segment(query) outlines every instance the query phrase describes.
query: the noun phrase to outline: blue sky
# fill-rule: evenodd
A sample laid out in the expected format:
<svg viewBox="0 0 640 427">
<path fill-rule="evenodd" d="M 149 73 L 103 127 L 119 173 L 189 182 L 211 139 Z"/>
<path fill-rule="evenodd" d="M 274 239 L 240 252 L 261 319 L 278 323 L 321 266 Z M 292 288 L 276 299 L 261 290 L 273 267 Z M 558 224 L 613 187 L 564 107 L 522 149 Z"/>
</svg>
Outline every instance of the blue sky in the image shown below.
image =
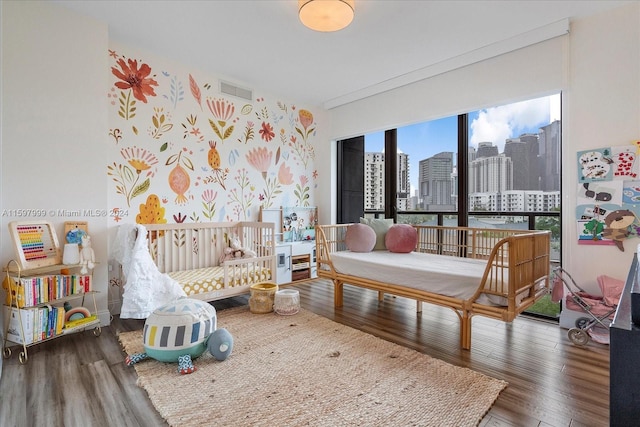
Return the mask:
<svg viewBox="0 0 640 427">
<path fill-rule="evenodd" d="M 477 148 L 478 142 L 491 142 L 499 147 L 499 152 L 503 151 L 505 140 L 509 138 L 517 137 L 525 133 L 538 133 L 540 127 L 560 118 L 560 95 L 555 95 L 548 97 L 541 98 L 475 111 L 469 113 L 469 143 Z M 418 176 L 418 161 L 444 151 L 457 151 L 457 116 L 445 118 L 398 128 L 398 148 L 409 155 L 410 165 L 410 176 L 412 188 L 416 188 Z M 365 135 L 365 152 L 382 152 L 384 147 L 384 131 Z"/>
</svg>

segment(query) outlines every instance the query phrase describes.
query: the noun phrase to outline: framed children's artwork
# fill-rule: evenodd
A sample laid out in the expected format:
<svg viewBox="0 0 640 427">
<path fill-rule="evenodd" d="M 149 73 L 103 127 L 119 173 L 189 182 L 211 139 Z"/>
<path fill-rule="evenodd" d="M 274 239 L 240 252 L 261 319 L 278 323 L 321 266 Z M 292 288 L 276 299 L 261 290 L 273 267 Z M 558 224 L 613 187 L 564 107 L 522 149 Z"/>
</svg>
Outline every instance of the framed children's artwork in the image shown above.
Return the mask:
<svg viewBox="0 0 640 427">
<path fill-rule="evenodd" d="M 57 237 L 53 226 L 50 222 L 44 221 L 11 221 L 8 226 L 14 245 L 17 261 L 21 269 L 31 269 L 54 265 L 61 263 L 61 252 Z"/>
<path fill-rule="evenodd" d="M 640 163 L 637 158 L 638 143 L 628 145 L 607 147 L 577 152 L 579 182 L 576 194 L 576 216 L 578 243 L 590 245 L 615 245 L 620 251 L 624 251 L 624 241 L 629 238 L 640 236 L 640 183 L 638 179 L 640 174 Z"/>
</svg>

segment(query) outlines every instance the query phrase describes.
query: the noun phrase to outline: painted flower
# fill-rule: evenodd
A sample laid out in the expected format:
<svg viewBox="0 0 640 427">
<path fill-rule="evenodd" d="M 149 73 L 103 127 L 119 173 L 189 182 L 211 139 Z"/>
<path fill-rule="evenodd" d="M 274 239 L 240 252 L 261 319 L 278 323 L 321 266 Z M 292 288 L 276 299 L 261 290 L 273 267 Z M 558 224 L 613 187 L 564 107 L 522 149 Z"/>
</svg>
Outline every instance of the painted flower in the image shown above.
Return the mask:
<svg viewBox="0 0 640 427">
<path fill-rule="evenodd" d="M 300 182 L 302 187 L 303 187 L 308 183 L 308 179 L 306 175 L 301 175 L 300 178 Z"/>
<path fill-rule="evenodd" d="M 275 133 L 272 126 L 268 123 L 264 122 L 263 121 L 261 129 L 260 128 L 259 132 L 263 140 L 267 142 L 271 141 L 275 136 Z"/>
<path fill-rule="evenodd" d="M 309 111 L 304 109 L 300 109 L 302 110 L 299 110 L 299 118 L 300 122 L 305 130 L 306 131 L 309 126 L 313 123 L 313 114 Z"/>
<path fill-rule="evenodd" d="M 137 60 L 128 59 L 126 64 L 124 59 L 119 59 L 116 63 L 120 66 L 121 70 L 117 69 L 116 67 L 112 67 L 112 73 L 121 80 L 115 83 L 115 86 L 122 90 L 132 89 L 135 98 L 147 104 L 147 96 L 156 96 L 152 86 L 159 86 L 155 79 L 149 78 L 152 69 L 146 64 L 141 64 L 139 69 Z"/>
<path fill-rule="evenodd" d="M 136 170 L 137 174 L 141 174 L 142 171 L 149 170 L 156 164 L 158 163 L 157 157 L 152 153 L 145 149 L 133 146 L 133 147 L 122 148 L 121 153 L 122 157 Z M 148 171 L 147 176 L 154 176 L 154 171 Z"/>
<path fill-rule="evenodd" d="M 262 173 L 263 178 L 266 178 L 266 175 L 269 168 L 272 160 L 273 152 L 268 151 L 266 147 L 260 147 L 254 149 L 247 153 L 246 158 L 249 163 L 256 169 Z"/>
<path fill-rule="evenodd" d="M 279 182 L 283 185 L 289 185 L 293 183 L 293 175 L 290 171 L 290 168 L 283 163 L 281 163 L 278 173 L 278 178 Z"/>
<path fill-rule="evenodd" d="M 219 121 L 219 125 L 223 127 L 227 124 L 225 123 L 232 118 L 235 111 L 235 107 L 234 104 L 224 99 L 213 99 L 209 98 L 206 102 L 211 112 L 215 118 Z"/>
<path fill-rule="evenodd" d="M 205 203 L 209 203 L 213 202 L 216 198 L 217 197 L 217 193 L 210 189 L 206 189 L 202 194 L 202 198 Z"/>
</svg>

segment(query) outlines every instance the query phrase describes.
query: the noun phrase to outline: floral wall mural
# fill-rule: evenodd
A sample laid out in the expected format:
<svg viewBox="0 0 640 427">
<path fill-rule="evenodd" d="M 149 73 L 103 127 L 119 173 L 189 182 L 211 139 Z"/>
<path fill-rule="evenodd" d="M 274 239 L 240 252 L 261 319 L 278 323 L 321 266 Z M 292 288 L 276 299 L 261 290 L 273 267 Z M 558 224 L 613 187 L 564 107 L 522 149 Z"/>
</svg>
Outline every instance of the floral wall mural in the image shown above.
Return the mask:
<svg viewBox="0 0 640 427">
<path fill-rule="evenodd" d="M 224 95 L 218 91 L 218 81 L 215 76 L 207 75 L 150 56 L 141 58 L 130 56 L 126 47 L 112 45 L 109 51 L 111 88 L 107 96 L 110 103 L 109 135 L 112 146 L 106 169 L 109 180 L 109 203 L 116 222 L 155 223 L 258 220 L 259 207 L 270 208 L 282 206 L 311 206 L 318 173 L 314 168 L 314 145 L 318 126 L 311 111 L 290 103 L 258 97 L 251 101 Z"/>
</svg>

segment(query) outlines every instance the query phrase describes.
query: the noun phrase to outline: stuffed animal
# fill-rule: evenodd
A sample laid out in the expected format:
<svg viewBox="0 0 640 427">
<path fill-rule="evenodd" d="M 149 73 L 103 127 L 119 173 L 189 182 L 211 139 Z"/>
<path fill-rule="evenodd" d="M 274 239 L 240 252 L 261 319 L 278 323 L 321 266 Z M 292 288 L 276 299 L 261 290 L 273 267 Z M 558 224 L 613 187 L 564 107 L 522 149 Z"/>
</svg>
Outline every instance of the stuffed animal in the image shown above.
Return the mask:
<svg viewBox="0 0 640 427">
<path fill-rule="evenodd" d="M 219 263 L 222 264 L 226 261 L 228 260 L 232 260 L 235 258 L 234 255 L 234 249 L 227 247 L 228 248 L 224 248 L 223 252 L 219 259 Z"/>
<path fill-rule="evenodd" d="M 82 245 L 82 249 L 80 252 L 80 263 L 82 266 L 80 272 L 82 274 L 87 274 L 88 270 L 92 270 L 95 265 L 95 254 L 93 249 L 91 246 L 91 239 L 89 235 L 83 234 L 81 239 Z"/>
<path fill-rule="evenodd" d="M 143 340 L 145 352 L 127 356 L 124 363 L 129 367 L 143 360 L 150 358 L 163 362 L 178 362 L 178 373 L 183 374 L 190 374 L 196 370 L 192 360 L 202 355 L 207 349 L 218 360 L 225 360 L 231 352 L 233 345 L 233 338 L 228 331 L 216 328 L 216 312 L 213 306 L 203 301 L 189 298 L 182 298 L 158 308 L 145 320 Z"/>
<path fill-rule="evenodd" d="M 248 248 L 242 247 L 240 240 L 237 236 L 232 236 L 230 239 L 230 247 L 233 249 L 235 258 L 251 258 L 257 256 L 256 252 Z"/>
</svg>

